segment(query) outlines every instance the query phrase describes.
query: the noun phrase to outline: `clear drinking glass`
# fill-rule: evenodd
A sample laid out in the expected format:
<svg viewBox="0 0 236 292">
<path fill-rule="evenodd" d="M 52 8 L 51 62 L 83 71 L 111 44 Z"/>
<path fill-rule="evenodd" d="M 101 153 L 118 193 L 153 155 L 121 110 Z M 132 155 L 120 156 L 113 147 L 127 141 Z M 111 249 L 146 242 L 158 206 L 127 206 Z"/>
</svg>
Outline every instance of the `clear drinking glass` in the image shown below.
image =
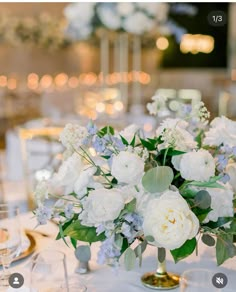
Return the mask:
<svg viewBox="0 0 236 292">
<path fill-rule="evenodd" d="M 65 254 L 59 251 L 51 250 L 46 250 L 37 254 L 32 258 L 31 265 L 31 280 L 30 282 L 31 292 L 60 292 L 62 291 L 69 292 L 68 283 L 67 269 L 66 264 L 66 258 Z"/>
<path fill-rule="evenodd" d="M 180 281 L 180 291 L 183 292 L 199 292 L 199 291 L 203 292 L 207 292 L 211 291 L 212 292 L 219 291 L 219 289 L 215 288 L 212 283 L 212 278 L 214 274 L 214 273 L 209 270 L 205 269 L 193 269 L 185 271 L 181 276 Z"/>
<path fill-rule="evenodd" d="M 68 278 L 68 284 L 69 292 L 85 292 L 87 291 L 87 287 L 84 285 L 79 276 L 74 275 L 74 276 Z M 62 287 L 64 288 L 60 291 L 63 292 L 67 292 L 66 287 Z"/>
<path fill-rule="evenodd" d="M 21 234 L 19 221 L 18 214 L 19 216 L 19 211 L 17 207 L 12 207 L 9 205 L 4 204 L 0 204 L 0 263 L 3 267 L 3 271 L 0 275 L 0 287 L 4 287 L 9 285 L 8 283 L 8 279 L 10 275 L 10 266 L 14 257 L 18 256 L 21 250 Z"/>
</svg>

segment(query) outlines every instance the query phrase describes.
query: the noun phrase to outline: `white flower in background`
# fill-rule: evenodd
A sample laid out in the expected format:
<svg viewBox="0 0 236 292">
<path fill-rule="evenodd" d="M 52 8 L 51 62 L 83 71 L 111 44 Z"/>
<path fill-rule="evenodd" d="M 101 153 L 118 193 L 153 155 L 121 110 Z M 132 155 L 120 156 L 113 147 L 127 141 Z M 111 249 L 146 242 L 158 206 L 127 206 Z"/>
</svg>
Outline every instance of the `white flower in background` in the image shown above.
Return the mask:
<svg viewBox="0 0 236 292">
<path fill-rule="evenodd" d="M 72 23 L 89 23 L 93 17 L 94 15 L 94 8 L 96 3 L 92 2 L 87 2 L 85 3 L 73 3 L 66 6 L 64 10 L 64 14 L 68 21 Z"/>
<path fill-rule="evenodd" d="M 234 192 L 236 193 L 236 163 L 229 163 L 226 167 L 226 173 L 228 174 L 230 178 L 229 182 L 232 187 Z"/>
<path fill-rule="evenodd" d="M 60 140 L 65 147 L 70 150 L 73 150 L 74 148 L 78 149 L 77 148 L 82 145 L 84 139 L 88 136 L 88 132 L 86 128 L 85 127 L 74 124 L 68 123 L 63 130 L 60 135 Z"/>
<path fill-rule="evenodd" d="M 211 154 L 207 150 L 201 149 L 198 151 L 193 151 L 182 155 L 182 158 L 180 162 L 180 172 L 182 177 L 187 180 L 204 181 L 208 181 L 211 177 L 215 175 L 215 163 L 214 159 Z"/>
<path fill-rule="evenodd" d="M 157 11 L 155 15 L 156 19 L 160 22 L 166 22 L 168 18 L 169 8 L 170 7 L 168 3 L 157 3 L 158 5 Z"/>
<path fill-rule="evenodd" d="M 215 146 L 219 146 L 222 144 L 225 146 L 234 147 L 236 144 L 236 121 L 233 121 L 223 116 L 222 117 L 218 117 L 213 120 L 210 125 L 211 126 L 208 132 L 205 133 L 205 137 L 204 142 L 203 140 L 204 145 Z"/>
<path fill-rule="evenodd" d="M 134 3 L 126 2 L 118 2 L 116 8 L 119 15 L 124 17 L 129 15 L 133 13 L 134 11 L 135 5 Z"/>
<path fill-rule="evenodd" d="M 126 31 L 130 33 L 140 35 L 151 30 L 151 29 L 155 27 L 155 21 L 147 16 L 142 12 L 135 12 L 124 20 L 123 26 Z"/>
<path fill-rule="evenodd" d="M 149 202 L 146 208 L 146 211 L 144 215 L 144 220 L 143 227 L 145 236 L 151 235 L 155 238 L 155 243 L 157 246 L 172 250 L 180 247 L 187 241 L 185 240 L 191 239 L 197 235 L 199 228 L 199 222 L 196 216 L 190 209 L 187 203 L 178 192 L 168 190 L 161 195 L 160 198 L 156 198 L 150 201 Z"/>
<path fill-rule="evenodd" d="M 117 155 L 113 157 L 112 165 L 111 170 L 111 174 L 117 179 L 119 183 L 126 183 L 134 185 L 140 183 L 142 177 L 144 172 L 144 162 L 141 157 L 133 153 L 122 151 Z"/>
<path fill-rule="evenodd" d="M 121 211 L 124 207 L 125 203 L 122 192 L 118 189 L 106 189 L 102 188 L 100 189 L 94 190 L 90 192 L 89 196 L 84 199 L 83 204 L 83 211 L 80 215 L 79 219 L 80 218 L 83 225 L 90 226 L 96 226 L 102 223 L 116 219 L 119 215 Z"/>
<path fill-rule="evenodd" d="M 49 192 L 49 188 L 48 181 L 44 180 L 41 181 L 37 183 L 39 184 L 37 184 L 35 189 L 34 194 L 35 199 L 38 206 L 44 203 L 45 200 L 48 199 Z"/>
<path fill-rule="evenodd" d="M 206 191 L 210 194 L 211 198 L 211 207 L 212 211 L 210 211 L 206 218 L 205 217 L 204 223 L 206 223 L 210 221 L 214 221 L 215 223 L 217 221 L 219 217 L 233 217 L 234 213 L 233 204 L 233 192 L 230 185 L 228 184 L 221 185 L 224 186 L 224 189 L 216 188 L 206 188 Z"/>
<path fill-rule="evenodd" d="M 164 96 L 158 95 L 160 94 L 155 94 L 151 99 L 154 101 L 152 102 L 147 104 L 147 108 L 150 114 L 153 115 L 162 115 L 163 111 L 167 112 L 166 104 L 167 98 Z"/>
<path fill-rule="evenodd" d="M 125 128 L 119 133 L 123 138 L 125 138 L 128 143 L 131 143 L 133 139 L 135 134 L 139 134 L 141 129 L 140 128 L 139 126 L 135 124 L 132 124 L 130 125 Z"/>
<path fill-rule="evenodd" d="M 210 113 L 207 109 L 205 105 L 202 101 L 195 103 L 192 108 L 191 115 L 192 119 L 193 119 L 197 122 L 208 123 L 208 121 L 210 117 Z"/>
<path fill-rule="evenodd" d="M 106 28 L 113 30 L 116 30 L 120 28 L 121 26 L 121 20 L 120 16 L 116 13 L 115 7 L 108 6 L 105 4 L 103 4 L 97 7 L 97 11 L 99 18 Z"/>
<path fill-rule="evenodd" d="M 176 156 L 172 156 L 171 161 L 175 169 L 179 171 L 180 169 L 180 162 L 183 156 L 184 155 L 174 155 Z"/>
<path fill-rule="evenodd" d="M 168 148 L 169 147 L 175 148 L 176 150 L 185 151 L 196 148 L 197 144 L 195 140 L 194 142 L 194 137 L 185 129 L 188 127 L 188 123 L 186 121 L 179 119 L 173 119 L 169 118 L 165 120 L 164 121 L 158 128 L 156 132 L 157 136 L 162 136 L 163 143 L 158 146 L 159 150 Z"/>
<path fill-rule="evenodd" d="M 80 156 L 75 152 L 71 157 L 64 161 L 59 170 L 52 178 L 53 184 L 64 188 L 64 195 L 67 195 L 73 192 L 75 192 L 79 198 L 85 195 L 87 191 L 87 187 L 92 187 L 94 183 L 93 180 L 93 176 L 96 171 L 96 167 L 89 167 L 84 165 L 82 160 Z"/>
<path fill-rule="evenodd" d="M 142 2 L 138 2 L 137 5 L 137 7 L 151 16 L 155 17 L 157 15 L 159 6 L 159 3 Z"/>
</svg>

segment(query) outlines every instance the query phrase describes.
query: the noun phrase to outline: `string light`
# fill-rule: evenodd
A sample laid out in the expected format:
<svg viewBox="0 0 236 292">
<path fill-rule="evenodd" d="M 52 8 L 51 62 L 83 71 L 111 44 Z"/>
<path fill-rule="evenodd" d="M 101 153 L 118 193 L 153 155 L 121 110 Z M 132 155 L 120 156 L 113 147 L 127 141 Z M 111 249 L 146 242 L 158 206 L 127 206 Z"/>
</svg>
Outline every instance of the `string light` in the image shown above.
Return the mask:
<svg viewBox="0 0 236 292">
<path fill-rule="evenodd" d="M 169 46 L 169 42 L 167 38 L 165 37 L 159 37 L 156 42 L 156 45 L 159 50 L 163 50 L 163 51 L 167 49 Z"/>
<path fill-rule="evenodd" d="M 184 34 L 182 37 L 180 45 L 180 49 L 182 53 L 186 54 L 189 53 L 194 54 L 203 53 L 208 54 L 212 52 L 214 48 L 214 39 L 212 36 L 199 34 L 194 35 L 192 34 Z"/>
</svg>

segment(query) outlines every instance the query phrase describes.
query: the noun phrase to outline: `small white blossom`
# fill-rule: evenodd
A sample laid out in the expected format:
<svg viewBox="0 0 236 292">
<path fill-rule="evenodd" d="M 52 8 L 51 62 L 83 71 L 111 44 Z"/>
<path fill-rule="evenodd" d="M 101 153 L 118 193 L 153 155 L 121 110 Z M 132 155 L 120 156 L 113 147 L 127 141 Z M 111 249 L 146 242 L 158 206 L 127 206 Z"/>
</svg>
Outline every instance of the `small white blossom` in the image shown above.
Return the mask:
<svg viewBox="0 0 236 292">
<path fill-rule="evenodd" d="M 67 124 L 63 130 L 60 135 L 60 140 L 65 147 L 70 151 L 73 153 L 74 148 L 76 149 L 83 144 L 84 139 L 88 136 L 88 132 L 86 128 L 78 125 L 69 123 L 70 124 Z"/>
<path fill-rule="evenodd" d="M 37 184 L 35 189 L 34 194 L 36 201 L 37 205 L 39 205 L 43 204 L 46 199 L 48 199 L 49 191 L 48 181 L 44 180 L 41 181 Z"/>
</svg>

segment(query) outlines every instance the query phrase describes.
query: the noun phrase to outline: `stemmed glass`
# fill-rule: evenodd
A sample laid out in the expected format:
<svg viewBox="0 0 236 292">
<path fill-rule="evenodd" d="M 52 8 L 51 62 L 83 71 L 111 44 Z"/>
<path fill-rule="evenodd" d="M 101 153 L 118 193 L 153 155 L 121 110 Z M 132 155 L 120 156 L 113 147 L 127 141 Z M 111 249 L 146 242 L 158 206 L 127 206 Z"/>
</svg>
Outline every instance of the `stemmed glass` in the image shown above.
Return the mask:
<svg viewBox="0 0 236 292">
<path fill-rule="evenodd" d="M 12 207 L 8 205 L 4 204 L 0 204 L 0 263 L 3 268 L 3 272 L 0 276 L 0 287 L 8 286 L 8 279 L 10 275 L 10 266 L 14 257 L 18 256 L 21 250 L 21 236 L 19 220 L 18 215 L 19 215 L 19 211 L 17 207 Z"/>
<path fill-rule="evenodd" d="M 31 265 L 31 285 L 30 283 L 31 292 L 60 292 L 62 291 L 69 292 L 68 284 L 68 280 L 65 254 L 59 251 L 51 250 L 46 250 L 37 254 L 32 258 Z"/>
</svg>

